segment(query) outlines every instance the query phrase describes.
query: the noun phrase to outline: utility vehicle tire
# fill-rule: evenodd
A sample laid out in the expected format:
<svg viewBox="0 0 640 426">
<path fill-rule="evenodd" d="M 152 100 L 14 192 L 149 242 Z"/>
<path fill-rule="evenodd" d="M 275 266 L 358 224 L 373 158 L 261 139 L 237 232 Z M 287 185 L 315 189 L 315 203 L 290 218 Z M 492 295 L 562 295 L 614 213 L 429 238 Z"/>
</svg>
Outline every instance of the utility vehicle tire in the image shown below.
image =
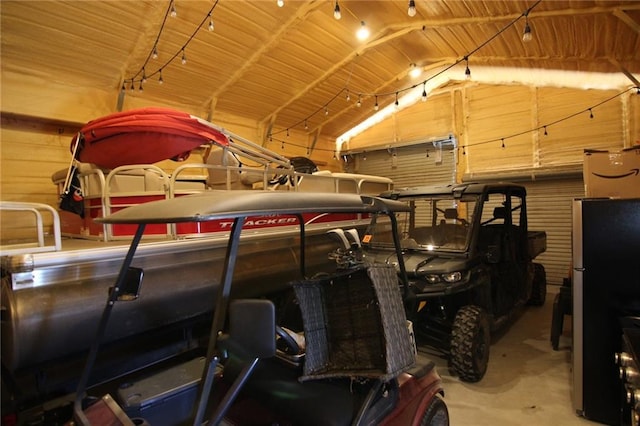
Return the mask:
<svg viewBox="0 0 640 426">
<path fill-rule="evenodd" d="M 538 263 L 533 264 L 534 271 L 534 275 L 532 285 L 532 290 L 531 295 L 528 301 L 528 304 L 534 306 L 543 306 L 545 302 L 547 290 L 546 273 L 543 265 Z"/>
<path fill-rule="evenodd" d="M 420 422 L 420 426 L 450 426 L 448 409 L 444 401 L 440 395 L 435 395 L 432 400 L 427 409 L 426 409 Z"/>
<path fill-rule="evenodd" d="M 476 382 L 482 379 L 486 372 L 488 364 L 490 349 L 490 330 L 489 321 L 487 315 L 483 309 L 474 305 L 468 305 L 459 309 L 454 320 L 451 337 L 450 361 L 452 370 L 457 374 L 462 381 L 469 382 Z"/>
</svg>

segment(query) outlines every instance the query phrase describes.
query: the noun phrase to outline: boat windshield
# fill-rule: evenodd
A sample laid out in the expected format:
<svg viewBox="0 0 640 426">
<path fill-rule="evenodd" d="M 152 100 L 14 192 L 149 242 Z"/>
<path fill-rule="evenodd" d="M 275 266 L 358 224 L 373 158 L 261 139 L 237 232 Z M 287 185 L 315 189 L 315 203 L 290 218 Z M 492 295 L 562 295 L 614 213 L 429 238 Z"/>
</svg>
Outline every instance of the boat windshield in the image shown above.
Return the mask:
<svg viewBox="0 0 640 426">
<path fill-rule="evenodd" d="M 409 199 L 400 199 L 410 204 L 411 212 L 397 213 L 397 217 L 402 249 L 463 252 L 467 250 L 471 236 L 470 227 L 478 200 L 478 196 L 472 195 L 457 199 L 450 197 L 417 197 Z M 365 240 L 372 248 L 378 248 L 393 247 L 393 240 L 389 218 L 378 216 L 373 218 L 368 230 Z"/>
</svg>

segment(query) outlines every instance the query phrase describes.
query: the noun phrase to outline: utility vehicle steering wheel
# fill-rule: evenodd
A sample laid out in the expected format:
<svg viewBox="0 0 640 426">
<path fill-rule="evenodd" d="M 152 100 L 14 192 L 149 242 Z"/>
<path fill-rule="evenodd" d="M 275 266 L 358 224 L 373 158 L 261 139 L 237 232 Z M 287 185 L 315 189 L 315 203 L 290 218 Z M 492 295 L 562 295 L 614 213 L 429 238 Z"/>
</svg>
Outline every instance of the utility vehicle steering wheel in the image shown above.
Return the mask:
<svg viewBox="0 0 640 426">
<path fill-rule="evenodd" d="M 298 344 L 295 339 L 280 326 L 276 325 L 275 329 L 277 338 L 276 345 L 278 349 L 289 355 L 296 355 L 300 354 L 300 348 Z M 278 343 L 282 342 L 282 344 Z"/>
</svg>

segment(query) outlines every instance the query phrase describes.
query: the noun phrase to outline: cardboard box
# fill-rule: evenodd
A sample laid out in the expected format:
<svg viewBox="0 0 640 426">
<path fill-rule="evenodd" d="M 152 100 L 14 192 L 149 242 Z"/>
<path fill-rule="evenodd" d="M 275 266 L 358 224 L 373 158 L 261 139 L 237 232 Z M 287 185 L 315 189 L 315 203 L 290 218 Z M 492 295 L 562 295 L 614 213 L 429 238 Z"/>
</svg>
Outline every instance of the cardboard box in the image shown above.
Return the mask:
<svg viewBox="0 0 640 426">
<path fill-rule="evenodd" d="M 640 198 L 640 145 L 618 151 L 584 150 L 583 176 L 584 180 L 586 197 L 629 198 Z"/>
</svg>

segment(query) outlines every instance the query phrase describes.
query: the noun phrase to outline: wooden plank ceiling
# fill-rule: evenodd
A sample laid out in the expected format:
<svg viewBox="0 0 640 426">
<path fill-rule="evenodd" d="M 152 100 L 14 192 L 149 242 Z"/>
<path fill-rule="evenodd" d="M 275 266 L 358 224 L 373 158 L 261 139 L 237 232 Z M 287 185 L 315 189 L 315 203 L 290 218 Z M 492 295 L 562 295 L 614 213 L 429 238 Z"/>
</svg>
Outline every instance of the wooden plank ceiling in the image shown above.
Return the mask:
<svg viewBox="0 0 640 426">
<path fill-rule="evenodd" d="M 217 111 L 241 116 L 282 129 L 297 129 L 337 137 L 372 114 L 376 96 L 381 106 L 393 103 L 396 95 L 421 85 L 445 69 L 463 81 L 467 56 L 469 68 L 486 66 L 625 74 L 633 87 L 640 76 L 640 3 L 636 1 L 485 1 L 415 0 L 416 15 L 408 16 L 408 1 L 284 0 L 281 8 L 275 0 L 249 1 L 232 0 L 72 1 L 1 1 L 1 63 L 2 71 L 43 77 L 60 84 L 116 91 L 126 88 L 126 96 L 142 97 L 150 102 L 176 102 L 207 111 Z M 369 40 L 359 42 L 354 33 L 364 22 L 371 32 Z M 413 64 L 424 71 L 417 79 L 410 79 L 408 72 Z M 525 44 L 522 37 L 527 19 L 533 39 Z M 338 21 L 333 15 L 337 3 L 342 15 Z M 138 90 L 144 73 L 143 91 Z M 158 58 L 151 56 L 155 46 Z"/>
</svg>

